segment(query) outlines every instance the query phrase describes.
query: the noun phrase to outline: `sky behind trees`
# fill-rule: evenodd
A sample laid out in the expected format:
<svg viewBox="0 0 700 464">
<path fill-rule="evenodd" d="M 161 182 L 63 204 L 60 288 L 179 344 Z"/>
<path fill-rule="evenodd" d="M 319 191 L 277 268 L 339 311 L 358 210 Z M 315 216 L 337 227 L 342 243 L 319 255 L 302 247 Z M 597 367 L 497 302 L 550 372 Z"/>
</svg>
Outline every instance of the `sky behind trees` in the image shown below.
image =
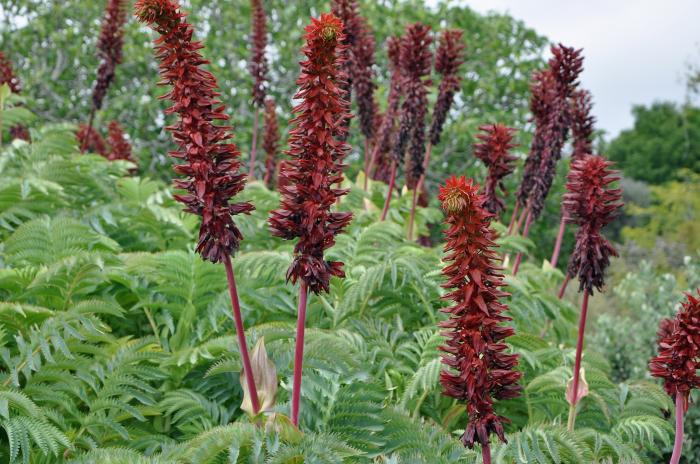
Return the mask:
<svg viewBox="0 0 700 464">
<path fill-rule="evenodd" d="M 586 58 L 582 83 L 594 93 L 594 112 L 598 119 L 598 127 L 607 131 L 609 136 L 614 137 L 621 130 L 632 126 L 631 106 L 637 104 L 649 104 L 660 99 L 681 102 L 685 99 L 685 70 L 689 62 L 700 63 L 700 28 L 697 21 L 700 16 L 700 0 L 589 0 L 583 1 L 539 0 L 459 0 L 455 3 L 465 4 L 480 12 L 508 12 L 551 40 L 570 46 L 583 47 Z"/>
</svg>

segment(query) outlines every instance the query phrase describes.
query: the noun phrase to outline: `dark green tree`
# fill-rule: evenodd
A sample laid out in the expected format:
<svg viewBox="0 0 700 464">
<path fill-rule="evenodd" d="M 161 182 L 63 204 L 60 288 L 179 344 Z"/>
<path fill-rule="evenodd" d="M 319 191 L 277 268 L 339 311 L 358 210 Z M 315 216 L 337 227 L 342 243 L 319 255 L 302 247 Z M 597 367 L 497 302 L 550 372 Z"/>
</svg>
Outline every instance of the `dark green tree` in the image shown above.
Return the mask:
<svg viewBox="0 0 700 464">
<path fill-rule="evenodd" d="M 635 119 L 634 128 L 624 131 L 611 142 L 608 152 L 610 159 L 617 162 L 625 175 L 654 184 L 658 184 L 679 179 L 678 170 L 685 168 L 700 173 L 700 108 L 689 106 L 680 106 L 667 102 L 659 102 L 648 106 L 635 106 L 632 111 Z"/>
</svg>

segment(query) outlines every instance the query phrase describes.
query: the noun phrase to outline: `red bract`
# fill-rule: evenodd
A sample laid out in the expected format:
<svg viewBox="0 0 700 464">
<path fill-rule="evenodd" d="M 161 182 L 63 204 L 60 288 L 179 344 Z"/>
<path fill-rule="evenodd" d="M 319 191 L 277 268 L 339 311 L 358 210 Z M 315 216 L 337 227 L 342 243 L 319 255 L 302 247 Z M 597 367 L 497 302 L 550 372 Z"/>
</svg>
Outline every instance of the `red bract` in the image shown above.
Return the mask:
<svg viewBox="0 0 700 464">
<path fill-rule="evenodd" d="M 90 152 L 97 153 L 105 157 L 107 157 L 109 153 L 106 143 L 102 136 L 92 127 L 85 124 L 80 124 L 76 136 L 77 141 L 83 152 L 89 151 Z"/>
<path fill-rule="evenodd" d="M 464 445 L 472 448 L 477 441 L 481 444 L 484 452 L 488 451 L 490 433 L 494 433 L 505 443 L 503 424 L 509 420 L 494 413 L 494 400 L 518 397 L 522 388 L 517 384 L 522 374 L 515 370 L 519 355 L 506 353 L 507 347 L 503 340 L 514 334 L 514 329 L 501 324 L 512 319 L 502 314 L 508 308 L 498 300 L 509 295 L 499 289 L 505 285 L 494 247 L 494 233 L 489 226 L 493 215 L 483 208 L 484 198 L 478 194 L 479 186 L 463 178 L 451 177 L 440 190 L 439 199 L 446 214 L 446 230 L 445 261 L 450 263 L 442 271 L 448 281 L 442 286 L 451 290 L 443 298 L 453 301 L 453 306 L 442 310 L 450 315 L 448 320 L 440 324 L 447 339 L 441 349 L 446 353 L 442 361 L 449 369 L 442 372 L 440 378 L 445 394 L 467 403 L 468 423 L 462 439 Z"/>
<path fill-rule="evenodd" d="M 584 155 L 593 153 L 593 137 L 595 117 L 591 115 L 592 107 L 592 96 L 587 90 L 583 89 L 573 93 L 571 97 L 571 128 L 573 140 L 573 148 L 572 159 L 578 159 Z"/>
<path fill-rule="evenodd" d="M 127 20 L 126 0 L 108 0 L 107 5 L 103 19 L 101 32 L 97 43 L 98 57 L 102 60 L 98 70 L 97 77 L 92 96 L 93 108 L 98 110 L 102 108 L 103 101 L 109 87 L 115 76 L 116 67 L 122 60 L 122 53 L 124 30 L 124 26 Z"/>
<path fill-rule="evenodd" d="M 213 125 L 213 121 L 229 119 L 224 113 L 225 108 L 218 99 L 216 78 L 201 66 L 209 64 L 198 51 L 204 47 L 201 43 L 192 40 L 193 27 L 185 21 L 185 14 L 179 11 L 179 4 L 173 0 L 138 0 L 135 5 L 136 14 L 141 21 L 147 24 L 162 36 L 156 40 L 156 55 L 160 61 L 161 85 L 170 85 L 173 89 L 163 97 L 168 98 L 174 103 L 165 113 L 179 115 L 178 123 L 168 127 L 180 148 L 170 153 L 175 159 L 185 162 L 175 167 L 175 171 L 186 178 L 175 181 L 175 187 L 188 191 L 183 195 L 175 195 L 176 199 L 186 205 L 185 211 L 202 216 L 197 250 L 203 258 L 218 263 L 238 250 L 242 237 L 240 232 L 231 215 L 250 212 L 254 207 L 248 202 L 230 203 L 231 198 L 244 188 L 244 176 L 239 173 L 240 154 L 235 144 L 225 142 L 231 139 L 230 127 Z"/>
<path fill-rule="evenodd" d="M 136 164 L 136 160 L 133 158 L 131 145 L 126 139 L 124 132 L 118 122 L 113 120 L 108 124 L 108 143 L 111 148 L 107 157 L 110 160 L 125 160 Z"/>
<path fill-rule="evenodd" d="M 401 109 L 399 129 L 396 135 L 394 145 L 394 158 L 397 164 L 401 163 L 406 147 L 410 144 L 405 171 L 407 186 L 411 189 L 415 188 L 418 181 L 423 172 L 423 158 L 425 151 L 425 122 L 427 111 L 427 96 L 430 80 L 424 78 L 430 74 L 432 61 L 430 27 L 420 23 L 415 23 L 406 27 L 400 46 L 400 65 L 402 76 L 402 90 L 405 96 Z"/>
<path fill-rule="evenodd" d="M 288 155 L 292 158 L 280 172 L 281 207 L 271 213 L 269 221 L 272 234 L 288 240 L 299 238 L 295 248 L 295 258 L 286 275 L 293 283 L 300 279 L 314 292 L 328 291 L 330 276 L 343 276 L 342 263 L 325 261 L 323 255 L 325 250 L 334 245 L 336 235 L 351 221 L 351 213 L 331 212 L 331 208 L 347 191 L 332 187 L 343 180 L 343 160 L 350 147 L 342 141 L 346 133 L 345 123 L 350 117 L 347 101 L 341 88 L 345 77 L 341 70 L 343 45 L 343 24 L 336 16 L 323 13 L 319 19 L 312 19 L 312 24 L 306 27 L 306 44 L 302 51 L 307 59 L 301 62 L 302 72 L 296 83 L 301 87 L 294 98 L 302 102 L 294 108 L 295 117 L 291 122 L 294 127 L 290 132 Z"/>
<path fill-rule="evenodd" d="M 621 190 L 611 188 L 610 184 L 620 179 L 617 172 L 608 168 L 613 164 L 600 156 L 586 155 L 573 161 L 567 179 L 567 192 L 564 197 L 563 205 L 569 218 L 580 227 L 576 235 L 576 245 L 569 262 L 568 275 L 572 278 L 578 274 L 580 289 L 592 294 L 594 286 L 600 291 L 604 284 L 604 271 L 609 264 L 609 256 L 618 256 L 613 247 L 601 234 L 602 228 L 613 220 L 616 212 L 621 206 Z"/>
<path fill-rule="evenodd" d="M 515 130 L 500 124 L 483 125 L 479 129 L 483 132 L 476 136 L 482 142 L 474 146 L 474 154 L 488 167 L 488 174 L 484 189 L 484 208 L 495 215 L 499 215 L 504 208 L 504 201 L 498 197 L 498 189 L 507 196 L 507 191 L 503 182 L 504 178 L 513 172 L 516 157 L 510 154 L 511 149 L 517 145 L 512 142 Z"/>
<path fill-rule="evenodd" d="M 355 55 L 353 51 L 363 35 L 363 22 L 358 12 L 358 5 L 356 0 L 332 0 L 331 5 L 331 10 L 334 15 L 341 20 L 344 27 L 342 42 L 343 48 L 338 52 L 342 55 L 341 68 L 345 76 L 344 80 L 337 85 L 342 90 L 341 95 L 350 103 L 354 77 L 355 72 L 358 67 Z M 345 124 L 350 122 L 346 119 Z M 341 136 L 346 137 L 347 133 Z"/>
<path fill-rule="evenodd" d="M 251 0 L 252 18 L 252 34 L 251 38 L 252 48 L 249 66 L 249 70 L 253 78 L 253 102 L 255 106 L 260 107 L 264 105 L 266 93 L 265 88 L 267 79 L 268 65 L 265 56 L 265 49 L 267 44 L 266 29 L 266 18 L 262 0 Z"/>
<path fill-rule="evenodd" d="M 265 167 L 266 171 L 264 181 L 269 187 L 272 183 L 277 165 L 277 157 L 279 146 L 279 141 L 280 137 L 276 113 L 276 107 L 274 99 L 268 96 L 265 102 L 265 107 L 264 124 L 265 122 L 264 132 L 263 147 L 266 153 Z"/>
<path fill-rule="evenodd" d="M 448 112 L 453 102 L 455 94 L 459 91 L 460 87 L 461 78 L 458 72 L 461 65 L 464 61 L 463 53 L 465 46 L 462 39 L 462 30 L 447 30 L 441 34 L 439 46 L 436 53 L 435 69 L 442 77 L 437 98 L 433 112 L 430 130 L 430 142 L 433 146 L 438 144 Z"/>
<path fill-rule="evenodd" d="M 700 299 L 688 293 L 687 298 L 674 318 L 661 321 L 658 337 L 659 354 L 650 360 L 649 367 L 652 376 L 663 379 L 666 392 L 674 399 L 678 395 L 682 396 L 684 411 L 687 410 L 689 395 L 693 389 L 700 387 L 700 377 L 696 372 L 700 367 Z M 697 292 L 700 298 L 700 288 Z"/>
<path fill-rule="evenodd" d="M 0 85 L 4 84 L 8 85 L 12 93 L 19 93 L 21 90 L 21 84 L 19 78 L 15 75 L 12 63 L 4 54 L 4 53 L 0 51 Z"/>
</svg>

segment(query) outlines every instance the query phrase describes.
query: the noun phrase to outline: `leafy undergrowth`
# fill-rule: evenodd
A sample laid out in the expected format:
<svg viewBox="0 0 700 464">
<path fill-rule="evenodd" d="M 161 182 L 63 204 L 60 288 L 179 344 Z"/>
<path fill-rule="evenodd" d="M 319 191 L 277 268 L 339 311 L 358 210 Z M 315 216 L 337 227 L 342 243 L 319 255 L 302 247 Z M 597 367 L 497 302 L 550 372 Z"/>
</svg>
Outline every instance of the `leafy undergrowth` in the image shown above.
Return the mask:
<svg viewBox="0 0 700 464">
<path fill-rule="evenodd" d="M 242 194 L 256 205 L 256 212 L 239 220 L 246 240 L 234 262 L 250 345 L 263 337 L 280 382 L 274 413 L 263 423 L 253 424 L 241 409 L 240 362 L 227 295 L 224 268 L 203 261 L 192 250 L 196 223 L 175 205 L 169 188 L 155 180 L 127 176 L 130 164 L 78 153 L 72 126 L 54 125 L 32 130 L 33 144 L 16 141 L 0 151 L 0 323 L 0 454 L 3 462 L 44 463 L 431 463 L 480 462 L 480 456 L 458 443 L 466 422 L 465 407 L 442 395 L 439 383 L 441 338 L 435 323 L 442 319 L 441 248 L 425 248 L 404 240 L 411 195 L 398 198 L 387 223 L 376 223 L 386 187 L 375 182 L 369 195 L 354 186 L 338 207 L 353 211 L 355 219 L 329 254 L 346 263 L 346 279 L 331 281 L 331 293 L 310 298 L 299 433 L 287 423 L 292 376 L 296 291 L 284 281 L 292 246 L 269 236 L 266 221 L 268 212 L 279 204 L 278 194 L 254 182 Z M 577 314 L 575 303 L 556 300 L 555 291 L 563 276 L 556 269 L 525 264 L 517 278 L 507 277 L 510 313 L 517 335 L 508 340 L 521 356 L 524 395 L 497 405 L 498 413 L 513 420 L 507 430 L 508 444 L 493 444 L 495 463 L 651 463 L 670 442 L 673 430 L 664 415 L 673 405 L 659 386 L 645 382 L 612 383 L 609 362 L 588 348 L 583 361 L 590 393 L 581 403 L 575 432 L 566 431 L 568 406 L 563 393 L 573 365 Z M 439 211 L 424 208 L 418 215 L 419 232 L 442 217 Z M 515 236 L 501 240 L 504 252 L 527 250 L 531 243 Z"/>
</svg>

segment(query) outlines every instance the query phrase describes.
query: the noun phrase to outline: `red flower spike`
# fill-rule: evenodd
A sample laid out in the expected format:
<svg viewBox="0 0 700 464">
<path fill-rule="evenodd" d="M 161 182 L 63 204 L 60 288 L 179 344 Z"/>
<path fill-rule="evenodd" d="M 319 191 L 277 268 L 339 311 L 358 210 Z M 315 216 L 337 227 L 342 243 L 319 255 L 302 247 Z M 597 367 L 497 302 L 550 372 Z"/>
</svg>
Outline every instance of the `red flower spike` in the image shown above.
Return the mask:
<svg viewBox="0 0 700 464">
<path fill-rule="evenodd" d="M 0 51 L 0 85 L 5 84 L 9 86 L 11 92 L 16 94 L 21 91 L 21 83 L 18 77 L 15 75 L 12 63 L 4 54 L 4 53 Z"/>
<path fill-rule="evenodd" d="M 175 181 L 175 187 L 187 192 L 174 197 L 186 205 L 185 211 L 202 216 L 197 250 L 203 258 L 215 262 L 220 262 L 231 255 L 239 248 L 242 235 L 232 219 L 233 215 L 252 212 L 253 207 L 249 202 L 230 203 L 231 198 L 244 188 L 246 176 L 239 174 L 240 154 L 235 144 L 226 142 L 232 138 L 229 126 L 216 126 L 213 121 L 229 119 L 224 112 L 225 108 L 218 99 L 216 77 L 201 67 L 209 63 L 198 51 L 204 47 L 201 43 L 192 40 L 193 27 L 187 23 L 178 3 L 172 0 L 138 0 L 135 5 L 136 16 L 162 36 L 156 40 L 156 55 L 160 61 L 161 85 L 169 85 L 173 88 L 162 98 L 168 98 L 174 103 L 165 113 L 180 115 L 177 123 L 168 127 L 179 147 L 169 155 L 184 162 L 175 167 L 175 171 L 185 177 Z"/>
<path fill-rule="evenodd" d="M 385 114 L 379 114 L 379 110 L 375 110 L 375 117 L 379 117 L 378 123 L 374 125 L 380 129 L 376 131 L 372 156 L 368 170 L 371 174 L 373 179 L 389 182 L 392 161 L 391 157 L 396 130 L 396 119 L 400 109 L 402 88 L 400 84 L 402 80 L 400 66 L 400 37 L 390 37 L 386 42 L 388 58 L 388 65 L 391 76 Z M 376 164 L 376 172 L 372 169 Z"/>
<path fill-rule="evenodd" d="M 674 318 L 661 321 L 657 339 L 659 348 L 657 356 L 651 359 L 649 367 L 652 376 L 663 379 L 666 392 L 675 399 L 679 394 L 682 398 L 685 413 L 687 411 L 689 395 L 693 389 L 700 387 L 700 377 L 696 372 L 700 367 L 700 294 L 700 289 L 697 290 L 698 297 L 688 293 L 686 301 L 682 302 L 680 309 Z"/>
<path fill-rule="evenodd" d="M 277 156 L 279 148 L 279 142 L 280 138 L 276 110 L 275 100 L 271 97 L 267 97 L 265 101 L 264 130 L 263 148 L 266 153 L 266 159 L 265 163 L 266 171 L 264 181 L 266 185 L 271 186 L 277 167 Z"/>
<path fill-rule="evenodd" d="M 544 208 L 544 204 L 556 174 L 556 166 L 561 157 L 563 147 L 566 140 L 571 121 L 570 107 L 569 102 L 578 85 L 577 79 L 582 70 L 583 57 L 581 55 L 582 51 L 560 45 L 552 48 L 553 57 L 549 62 L 549 69 L 552 75 L 554 86 L 554 97 L 549 107 L 545 109 L 545 123 L 544 130 L 540 132 L 542 139 L 540 143 L 542 152 L 539 168 L 540 174 L 534 177 L 530 201 L 530 206 L 533 219 L 538 218 Z"/>
<path fill-rule="evenodd" d="M 432 81 L 424 78 L 430 74 L 432 61 L 430 27 L 416 22 L 406 27 L 400 46 L 400 66 L 403 79 L 402 88 L 405 98 L 402 105 L 399 129 L 395 137 L 393 154 L 396 163 L 400 165 L 408 145 L 409 149 L 406 158 L 408 162 L 405 168 L 406 182 L 409 189 L 414 189 L 423 172 L 423 159 L 425 152 L 425 121 L 427 113 L 427 93 Z"/>
<path fill-rule="evenodd" d="M 350 147 L 343 141 L 346 134 L 346 122 L 350 117 L 348 103 L 342 90 L 345 77 L 342 71 L 344 44 L 343 23 L 333 14 L 322 14 L 319 19 L 312 18 L 312 24 L 306 27 L 306 44 L 302 51 L 307 59 L 301 62 L 302 71 L 297 83 L 300 88 L 294 98 L 302 102 L 294 108 L 295 118 L 291 121 L 294 127 L 290 132 L 288 154 L 291 158 L 280 171 L 279 187 L 282 197 L 280 208 L 272 212 L 269 221 L 272 234 L 287 240 L 299 238 L 295 248 L 295 258 L 288 271 L 287 278 L 293 282 L 301 280 L 314 292 L 328 291 L 330 276 L 343 277 L 342 263 L 325 261 L 323 255 L 325 250 L 334 245 L 335 237 L 351 220 L 351 213 L 331 212 L 331 207 L 348 191 L 334 188 L 334 184 L 342 182 L 343 159 Z"/>
<path fill-rule="evenodd" d="M 364 25 L 358 12 L 358 5 L 356 0 L 332 0 L 331 5 L 332 14 L 338 18 L 344 26 L 342 42 L 340 43 L 343 47 L 340 52 L 342 60 L 341 69 L 345 76 L 344 80 L 338 84 L 341 91 L 341 95 L 350 103 L 354 76 L 358 66 L 356 62 L 356 57 L 353 51 L 364 34 L 363 27 Z M 341 136 L 347 138 L 347 132 Z M 348 124 L 349 120 L 344 122 Z"/>
<path fill-rule="evenodd" d="M 592 96 L 586 89 L 574 91 L 571 97 L 571 128 L 573 140 L 573 148 L 572 159 L 578 159 L 584 155 L 593 154 L 593 137 L 595 121 L 595 117 L 591 115 L 592 107 Z"/>
<path fill-rule="evenodd" d="M 586 290 L 591 295 L 594 287 L 600 291 L 604 284 L 604 272 L 608 265 L 610 256 L 618 256 L 612 245 L 601 234 L 602 228 L 613 220 L 618 209 L 623 205 L 621 201 L 621 190 L 611 188 L 610 184 L 620 179 L 618 172 L 608 168 L 613 164 L 600 156 L 585 155 L 577 160 L 573 161 L 567 179 L 567 192 L 564 197 L 563 206 L 568 217 L 579 226 L 575 248 L 571 256 L 567 274 L 572 278 L 577 275 L 580 282 L 580 291 Z"/>
<path fill-rule="evenodd" d="M 484 187 L 485 209 L 497 216 L 504 210 L 504 201 L 498 197 L 498 189 L 505 195 L 508 193 L 502 180 L 514 171 L 516 158 L 509 152 L 517 145 L 512 142 L 515 129 L 498 124 L 484 125 L 478 129 L 482 132 L 476 136 L 482 142 L 474 145 L 474 154 L 488 167 L 488 175 Z"/>
<path fill-rule="evenodd" d="M 447 264 L 442 272 L 448 281 L 442 286 L 451 290 L 443 297 L 455 304 L 443 310 L 450 315 L 449 320 L 439 323 L 446 340 L 440 349 L 445 352 L 443 362 L 448 368 L 439 375 L 444 394 L 467 403 L 468 424 L 461 439 L 465 446 L 473 448 L 476 441 L 480 443 L 484 451 L 488 451 L 490 434 L 495 433 L 501 441 L 506 442 L 503 425 L 509 420 L 494 413 L 494 400 L 514 398 L 520 395 L 521 388 L 518 384 L 522 374 L 515 369 L 518 363 L 518 355 L 506 353 L 507 347 L 503 340 L 514 334 L 514 329 L 501 324 L 512 319 L 502 314 L 508 308 L 498 300 L 509 295 L 499 289 L 505 285 L 494 247 L 494 233 L 489 226 L 493 215 L 484 209 L 484 197 L 478 194 L 479 186 L 463 178 L 452 177 L 440 188 L 439 199 L 445 212 L 447 226 L 445 251 Z"/>
<path fill-rule="evenodd" d="M 92 98 L 94 109 L 98 110 L 102 108 L 103 101 L 108 89 L 114 78 L 117 65 L 121 63 L 122 59 L 122 51 L 124 39 L 124 26 L 127 20 L 127 4 L 126 0 L 108 0 L 107 5 L 103 19 L 101 32 L 97 43 L 98 57 L 102 60 L 98 70 L 97 77 L 93 91 Z"/>
<path fill-rule="evenodd" d="M 99 154 L 106 158 L 110 154 L 106 143 L 102 136 L 94 128 L 84 124 L 80 124 L 76 136 L 78 143 L 82 150 Z"/>
<path fill-rule="evenodd" d="M 465 45 L 462 39 L 463 32 L 460 30 L 454 30 L 448 29 L 441 34 L 439 46 L 436 53 L 435 65 L 435 69 L 442 77 L 437 98 L 433 112 L 433 117 L 430 129 L 430 143 L 435 146 L 439 143 L 441 134 L 450 108 L 453 102 L 455 94 L 459 91 L 461 82 L 461 77 L 458 72 L 460 67 L 464 61 L 464 53 Z"/>
<path fill-rule="evenodd" d="M 132 154 L 132 147 L 126 138 L 123 130 L 117 121 L 112 120 L 108 126 L 108 138 L 107 140 L 110 147 L 109 155 L 106 157 L 110 160 L 125 160 L 137 164 Z"/>
<path fill-rule="evenodd" d="M 365 18 L 359 16 L 361 34 L 352 50 L 356 66 L 353 72 L 353 87 L 355 92 L 358 109 L 358 118 L 361 131 L 366 139 L 373 139 L 375 132 L 375 128 L 374 121 L 376 109 L 376 103 L 374 99 L 374 92 L 377 86 L 374 82 L 374 72 L 372 68 L 375 62 L 375 40 L 372 31 Z"/>
<path fill-rule="evenodd" d="M 266 92 L 265 87 L 267 79 L 268 65 L 265 56 L 265 49 L 267 44 L 266 29 L 266 18 L 262 0 L 251 0 L 252 20 L 252 34 L 251 39 L 252 47 L 251 56 L 249 64 L 249 70 L 253 78 L 253 88 L 252 92 L 253 100 L 253 104 L 258 107 L 263 107 L 265 102 Z"/>
</svg>

